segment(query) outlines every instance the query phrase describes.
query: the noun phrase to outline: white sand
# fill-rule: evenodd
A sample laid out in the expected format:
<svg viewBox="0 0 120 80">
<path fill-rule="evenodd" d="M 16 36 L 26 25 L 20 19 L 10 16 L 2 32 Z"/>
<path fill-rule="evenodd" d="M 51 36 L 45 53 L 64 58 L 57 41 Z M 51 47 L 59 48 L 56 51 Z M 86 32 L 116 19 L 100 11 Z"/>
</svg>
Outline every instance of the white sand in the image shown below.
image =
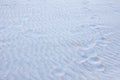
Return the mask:
<svg viewBox="0 0 120 80">
<path fill-rule="evenodd" d="M 120 0 L 0 0 L 0 80 L 119 80 L 120 78 L 120 30 Z"/>
</svg>

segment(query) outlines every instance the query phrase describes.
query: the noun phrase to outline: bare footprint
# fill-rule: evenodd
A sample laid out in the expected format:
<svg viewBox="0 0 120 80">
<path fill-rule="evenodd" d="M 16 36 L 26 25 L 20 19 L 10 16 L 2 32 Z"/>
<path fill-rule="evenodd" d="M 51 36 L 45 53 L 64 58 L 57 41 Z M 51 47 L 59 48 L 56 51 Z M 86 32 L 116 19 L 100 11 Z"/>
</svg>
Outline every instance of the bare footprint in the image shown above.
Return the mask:
<svg viewBox="0 0 120 80">
<path fill-rule="evenodd" d="M 82 75 L 84 74 L 82 73 L 79 74 L 73 71 L 68 67 L 67 69 L 59 68 L 54 69 L 51 76 L 52 78 L 50 79 L 54 79 L 56 76 L 58 80 L 86 80 L 88 79 L 84 76 L 86 75 Z"/>
<path fill-rule="evenodd" d="M 86 70 L 87 70 L 91 72 L 95 72 L 93 71 L 98 72 L 104 72 L 105 70 L 105 68 L 100 59 L 96 56 L 94 56 L 90 57 L 85 63 L 82 64 L 85 66 Z"/>
</svg>

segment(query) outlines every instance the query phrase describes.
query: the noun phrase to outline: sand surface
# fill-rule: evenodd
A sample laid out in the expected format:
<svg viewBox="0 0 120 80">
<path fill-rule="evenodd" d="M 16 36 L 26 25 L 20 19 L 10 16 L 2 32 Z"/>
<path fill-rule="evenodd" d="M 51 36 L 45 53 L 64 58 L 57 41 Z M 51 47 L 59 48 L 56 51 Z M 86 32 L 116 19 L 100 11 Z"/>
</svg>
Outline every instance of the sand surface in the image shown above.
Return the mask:
<svg viewBox="0 0 120 80">
<path fill-rule="evenodd" d="M 120 22 L 120 0 L 0 0 L 0 80 L 120 80 Z"/>
</svg>

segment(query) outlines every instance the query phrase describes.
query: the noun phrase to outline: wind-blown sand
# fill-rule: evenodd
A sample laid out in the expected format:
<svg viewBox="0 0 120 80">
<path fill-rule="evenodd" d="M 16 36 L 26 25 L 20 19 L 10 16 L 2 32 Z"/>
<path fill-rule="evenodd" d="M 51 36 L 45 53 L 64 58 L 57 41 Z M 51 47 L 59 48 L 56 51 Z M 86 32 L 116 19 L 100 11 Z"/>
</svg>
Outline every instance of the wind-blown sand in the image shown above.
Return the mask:
<svg viewBox="0 0 120 80">
<path fill-rule="evenodd" d="M 118 0 L 61 0 L 0 0 L 0 80 L 120 80 L 120 61 L 120 25 L 120 1 Z"/>
</svg>

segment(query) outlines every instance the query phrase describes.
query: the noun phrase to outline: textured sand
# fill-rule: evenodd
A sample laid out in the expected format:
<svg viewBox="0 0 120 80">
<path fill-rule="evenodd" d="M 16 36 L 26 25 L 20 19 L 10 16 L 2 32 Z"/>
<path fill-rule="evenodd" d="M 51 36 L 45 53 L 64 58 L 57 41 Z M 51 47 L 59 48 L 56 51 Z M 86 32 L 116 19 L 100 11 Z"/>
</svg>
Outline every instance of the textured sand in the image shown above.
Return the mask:
<svg viewBox="0 0 120 80">
<path fill-rule="evenodd" d="M 0 0 L 0 80 L 119 80 L 120 78 L 120 31 L 119 33 L 120 27 L 120 1 L 118 0 L 60 0 Z"/>
</svg>

